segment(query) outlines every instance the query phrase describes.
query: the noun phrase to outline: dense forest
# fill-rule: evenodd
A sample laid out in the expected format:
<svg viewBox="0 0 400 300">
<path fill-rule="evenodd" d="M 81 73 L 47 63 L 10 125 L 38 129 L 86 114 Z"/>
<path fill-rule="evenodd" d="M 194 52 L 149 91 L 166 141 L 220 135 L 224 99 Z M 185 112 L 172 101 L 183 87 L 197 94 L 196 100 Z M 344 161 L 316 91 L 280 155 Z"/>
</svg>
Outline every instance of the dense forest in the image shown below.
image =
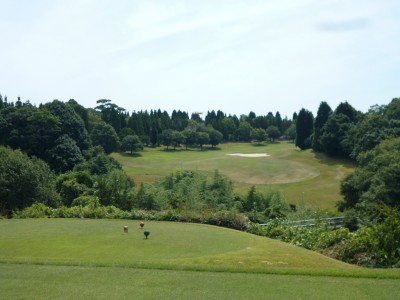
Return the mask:
<svg viewBox="0 0 400 300">
<path fill-rule="evenodd" d="M 277 140 L 290 140 L 301 150 L 310 149 L 335 157 L 353 160 L 359 167 L 341 181 L 342 200 L 336 207 L 346 216 L 344 228 L 333 232 L 325 246 L 307 246 L 319 250 L 324 247 L 332 250 L 337 258 L 364 265 L 379 266 L 400 265 L 400 219 L 398 211 L 400 204 L 400 98 L 395 98 L 388 105 L 374 106 L 366 113 L 359 112 L 347 102 L 340 103 L 334 110 L 325 102 L 321 102 L 316 115 L 304 108 L 293 114 L 292 119 L 282 118 L 279 112 L 258 116 L 253 112 L 242 116 L 228 115 L 221 111 L 210 111 L 202 118 L 197 114 L 173 110 L 171 115 L 159 109 L 150 111 L 129 112 L 106 99 L 98 100 L 95 108 L 85 108 L 73 99 L 66 102 L 56 100 L 36 106 L 27 101 L 10 102 L 0 94 L 0 215 L 7 217 L 39 216 L 60 217 L 116 217 L 137 218 L 150 217 L 168 220 L 180 220 L 204 222 L 241 229 L 247 229 L 259 234 L 286 239 L 284 230 L 277 236 L 275 229 L 264 232 L 259 228 L 248 226 L 246 218 L 255 223 L 267 220 L 279 220 L 286 217 L 291 210 L 276 189 L 261 195 L 253 186 L 244 198 L 233 193 L 232 182 L 217 171 L 211 179 L 197 172 L 188 170 L 174 173 L 152 184 L 136 185 L 123 171 L 121 165 L 108 154 L 117 151 L 137 152 L 146 147 L 164 146 L 166 150 L 210 147 L 226 142 L 273 142 Z"/>
</svg>

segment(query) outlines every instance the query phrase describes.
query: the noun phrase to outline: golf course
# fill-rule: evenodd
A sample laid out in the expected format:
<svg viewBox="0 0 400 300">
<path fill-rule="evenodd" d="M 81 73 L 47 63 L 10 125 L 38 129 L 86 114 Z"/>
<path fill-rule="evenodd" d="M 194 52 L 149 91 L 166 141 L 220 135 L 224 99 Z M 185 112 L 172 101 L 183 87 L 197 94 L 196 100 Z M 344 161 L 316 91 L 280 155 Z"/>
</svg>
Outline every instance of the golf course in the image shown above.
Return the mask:
<svg viewBox="0 0 400 300">
<path fill-rule="evenodd" d="M 40 219 L 0 219 L 0 299 L 140 299 L 345 299 L 394 299 L 400 292 L 400 273 L 398 269 L 370 269 L 354 266 L 287 243 L 230 229 L 201 224 L 162 222 L 144 220 L 144 229 L 139 226 L 140 220 L 59 219 L 44 218 Z M 353 166 L 345 161 L 318 156 L 310 151 L 297 151 L 292 143 L 283 142 L 263 145 L 241 144 L 224 144 L 216 148 L 166 151 L 162 148 L 148 148 L 136 154 L 118 153 L 111 154 L 122 164 L 125 171 L 137 183 L 152 182 L 177 170 L 195 170 L 211 175 L 216 170 L 232 179 L 235 191 L 244 195 L 253 184 L 261 190 L 273 187 L 281 191 L 288 203 L 335 211 L 335 202 L 341 198 L 339 191 L 340 178 L 353 170 Z M 149 233 L 147 239 L 144 234 L 145 230 Z"/>
<path fill-rule="evenodd" d="M 133 155 L 117 153 L 112 154 L 123 166 L 125 172 L 138 184 L 142 182 L 151 182 L 176 170 L 194 170 L 203 172 L 212 176 L 215 170 L 228 177 L 233 181 L 235 191 L 241 194 L 246 194 L 251 186 L 255 185 L 260 191 L 275 187 L 281 192 L 288 203 L 299 205 L 306 204 L 314 208 L 322 209 L 335 210 L 335 205 L 337 201 L 342 199 L 340 192 L 340 179 L 354 169 L 354 165 L 349 161 L 329 158 L 323 154 L 316 154 L 310 150 L 300 151 L 291 142 L 281 142 L 268 144 L 232 143 L 222 144 L 215 148 L 187 150 L 183 149 L 167 151 L 163 148 L 148 148 Z"/>
</svg>

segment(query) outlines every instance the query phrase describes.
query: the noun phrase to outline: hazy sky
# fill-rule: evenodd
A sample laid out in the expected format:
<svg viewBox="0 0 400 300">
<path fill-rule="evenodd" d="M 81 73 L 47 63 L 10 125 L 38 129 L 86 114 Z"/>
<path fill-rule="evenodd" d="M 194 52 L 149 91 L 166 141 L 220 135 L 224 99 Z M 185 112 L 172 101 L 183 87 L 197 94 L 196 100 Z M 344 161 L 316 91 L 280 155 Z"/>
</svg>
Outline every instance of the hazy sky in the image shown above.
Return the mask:
<svg viewBox="0 0 400 300">
<path fill-rule="evenodd" d="M 357 109 L 365 112 L 373 104 L 387 104 L 393 97 L 400 97 L 400 0 L 376 0 L 327 1 L 319 0 L 265 0 L 261 1 L 175 0 L 152 1 L 122 0 L 117 1 L 97 0 L 0 0 L 0 93 L 11 101 L 16 101 L 18 96 L 37 104 L 57 99 L 67 101 L 72 98 L 86 107 L 94 107 L 98 99 L 106 98 L 130 111 L 143 109 L 182 110 L 190 113 L 196 111 L 221 110 L 228 114 L 247 114 L 252 111 L 259 115 L 279 111 L 281 115 L 291 117 L 303 107 L 315 113 L 321 101 L 327 101 L 333 109 L 345 99 Z"/>
</svg>

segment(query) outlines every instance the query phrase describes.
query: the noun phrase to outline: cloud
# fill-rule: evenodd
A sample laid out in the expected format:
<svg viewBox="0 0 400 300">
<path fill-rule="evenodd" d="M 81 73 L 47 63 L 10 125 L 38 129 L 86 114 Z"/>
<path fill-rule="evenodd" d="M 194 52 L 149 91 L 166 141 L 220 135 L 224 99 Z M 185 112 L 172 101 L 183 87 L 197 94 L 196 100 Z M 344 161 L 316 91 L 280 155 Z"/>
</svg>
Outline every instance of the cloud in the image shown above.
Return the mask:
<svg viewBox="0 0 400 300">
<path fill-rule="evenodd" d="M 367 29 L 371 24 L 371 22 L 369 18 L 358 18 L 356 19 L 334 21 L 320 22 L 316 24 L 317 29 L 321 31 L 330 32 L 343 32 L 350 31 Z"/>
</svg>

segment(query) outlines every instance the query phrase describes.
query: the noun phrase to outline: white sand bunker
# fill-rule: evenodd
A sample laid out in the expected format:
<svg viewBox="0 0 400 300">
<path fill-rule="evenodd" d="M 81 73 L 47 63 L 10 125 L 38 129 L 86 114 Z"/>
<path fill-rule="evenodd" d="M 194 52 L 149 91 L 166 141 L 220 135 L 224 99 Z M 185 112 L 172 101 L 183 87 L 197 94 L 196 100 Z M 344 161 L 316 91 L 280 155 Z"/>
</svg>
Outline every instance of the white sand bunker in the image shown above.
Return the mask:
<svg viewBox="0 0 400 300">
<path fill-rule="evenodd" d="M 232 156 L 249 157 L 264 157 L 271 156 L 265 153 L 257 153 L 247 154 L 237 153 L 234 153 L 230 154 L 226 154 Z"/>
</svg>

